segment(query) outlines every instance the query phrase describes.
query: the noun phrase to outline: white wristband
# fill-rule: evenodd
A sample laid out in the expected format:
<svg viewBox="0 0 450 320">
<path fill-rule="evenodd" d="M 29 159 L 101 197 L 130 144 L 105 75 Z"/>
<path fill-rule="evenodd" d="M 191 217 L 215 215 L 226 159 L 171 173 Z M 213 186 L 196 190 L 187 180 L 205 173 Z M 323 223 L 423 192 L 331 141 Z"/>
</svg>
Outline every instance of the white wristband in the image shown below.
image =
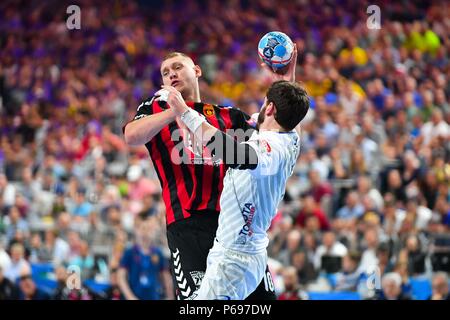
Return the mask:
<svg viewBox="0 0 450 320">
<path fill-rule="evenodd" d="M 194 111 L 190 109 L 186 111 L 180 117 L 182 121 L 187 127 L 191 132 L 195 133 L 198 128 L 205 122 L 206 122 L 205 118 L 195 111 Z"/>
</svg>

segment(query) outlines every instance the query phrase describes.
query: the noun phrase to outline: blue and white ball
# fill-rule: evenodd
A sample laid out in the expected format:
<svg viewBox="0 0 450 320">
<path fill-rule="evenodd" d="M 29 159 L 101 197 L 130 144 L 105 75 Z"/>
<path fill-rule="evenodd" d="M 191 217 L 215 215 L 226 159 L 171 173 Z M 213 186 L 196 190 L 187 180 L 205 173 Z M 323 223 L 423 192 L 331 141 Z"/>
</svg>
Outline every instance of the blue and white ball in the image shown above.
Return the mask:
<svg viewBox="0 0 450 320">
<path fill-rule="evenodd" d="M 292 58 L 294 49 L 294 45 L 291 39 L 285 34 L 281 32 L 277 31 L 273 31 L 264 35 L 259 42 L 258 47 L 258 54 L 261 60 L 273 69 L 279 69 L 284 67 L 288 65 Z"/>
</svg>

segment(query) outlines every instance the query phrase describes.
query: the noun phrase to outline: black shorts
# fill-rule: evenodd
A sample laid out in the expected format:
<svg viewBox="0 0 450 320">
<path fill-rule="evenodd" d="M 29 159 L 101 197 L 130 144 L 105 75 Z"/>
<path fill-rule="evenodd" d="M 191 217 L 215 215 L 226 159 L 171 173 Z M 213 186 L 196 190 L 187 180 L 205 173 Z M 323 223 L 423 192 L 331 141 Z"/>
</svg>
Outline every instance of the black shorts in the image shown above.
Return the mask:
<svg viewBox="0 0 450 320">
<path fill-rule="evenodd" d="M 168 245 L 171 252 L 171 271 L 174 283 L 175 292 L 177 299 L 183 300 L 190 296 L 200 285 L 206 269 L 207 256 L 213 244 L 218 224 L 218 218 L 217 213 L 204 213 L 200 215 L 193 214 L 190 218 L 176 222 L 168 226 L 167 231 Z M 264 278 L 258 287 L 246 300 L 276 300 L 273 282 L 268 267 L 266 267 L 266 273 Z"/>
</svg>

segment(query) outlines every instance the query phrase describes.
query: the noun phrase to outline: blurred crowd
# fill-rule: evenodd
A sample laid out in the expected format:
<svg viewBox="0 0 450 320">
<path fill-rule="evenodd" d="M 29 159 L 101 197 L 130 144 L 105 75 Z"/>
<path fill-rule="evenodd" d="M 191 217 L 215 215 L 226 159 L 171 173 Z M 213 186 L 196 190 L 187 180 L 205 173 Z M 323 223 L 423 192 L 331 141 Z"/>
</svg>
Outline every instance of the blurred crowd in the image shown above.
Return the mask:
<svg viewBox="0 0 450 320">
<path fill-rule="evenodd" d="M 161 3 L 157 1 L 80 1 L 81 30 L 69 30 L 66 25 L 68 1 L 1 1 L 0 6 L 0 222 L 0 298 L 19 299 L 172 299 L 167 282 L 168 253 L 165 231 L 165 209 L 160 196 L 160 185 L 145 147 L 127 147 L 122 136 L 122 126 L 132 118 L 140 101 L 152 95 L 161 86 L 160 59 L 171 50 L 188 53 L 202 68 L 201 95 L 204 102 L 236 106 L 250 114 L 259 111 L 269 79 L 258 63 L 257 42 L 267 31 L 278 30 L 288 34 L 299 47 L 297 78 L 307 89 L 313 105 L 301 126 L 302 149 L 294 175 L 289 179 L 286 194 L 270 231 L 269 262 L 279 299 L 307 299 L 310 291 L 358 292 L 365 299 L 413 299 L 410 279 L 429 279 L 432 299 L 450 299 L 448 291 L 450 220 L 450 6 L 444 1 L 380 1 L 381 29 L 370 29 L 366 26 L 368 1 L 276 1 L 264 0 L 202 1 L 172 1 Z M 143 263 L 150 270 L 142 294 L 136 293 L 133 282 L 144 283 L 133 270 L 133 263 Z M 151 260 L 134 259 L 133 244 L 151 242 Z M 39 274 L 57 284 L 51 292 L 39 286 Z M 375 274 L 375 290 L 367 289 L 371 274 Z M 150 229 L 152 238 L 143 240 L 137 235 Z M 88 281 L 106 285 L 95 291 Z M 51 270 L 43 272 L 41 265 L 51 265 Z M 77 290 L 66 284 L 80 282 Z M 69 266 L 79 271 L 67 273 Z"/>
</svg>

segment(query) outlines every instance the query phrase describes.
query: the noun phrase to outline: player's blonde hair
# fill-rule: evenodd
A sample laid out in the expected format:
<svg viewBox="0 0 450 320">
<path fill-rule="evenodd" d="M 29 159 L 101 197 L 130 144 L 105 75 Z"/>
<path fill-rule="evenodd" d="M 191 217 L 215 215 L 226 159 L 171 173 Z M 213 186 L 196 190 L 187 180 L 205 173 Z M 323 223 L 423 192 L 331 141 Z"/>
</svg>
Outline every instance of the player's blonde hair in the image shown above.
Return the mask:
<svg viewBox="0 0 450 320">
<path fill-rule="evenodd" d="M 169 59 L 177 56 L 181 56 L 189 59 L 193 62 L 192 58 L 187 55 L 187 54 L 180 52 L 173 51 L 175 52 L 171 52 L 164 56 L 162 61 L 165 61 Z"/>
</svg>

